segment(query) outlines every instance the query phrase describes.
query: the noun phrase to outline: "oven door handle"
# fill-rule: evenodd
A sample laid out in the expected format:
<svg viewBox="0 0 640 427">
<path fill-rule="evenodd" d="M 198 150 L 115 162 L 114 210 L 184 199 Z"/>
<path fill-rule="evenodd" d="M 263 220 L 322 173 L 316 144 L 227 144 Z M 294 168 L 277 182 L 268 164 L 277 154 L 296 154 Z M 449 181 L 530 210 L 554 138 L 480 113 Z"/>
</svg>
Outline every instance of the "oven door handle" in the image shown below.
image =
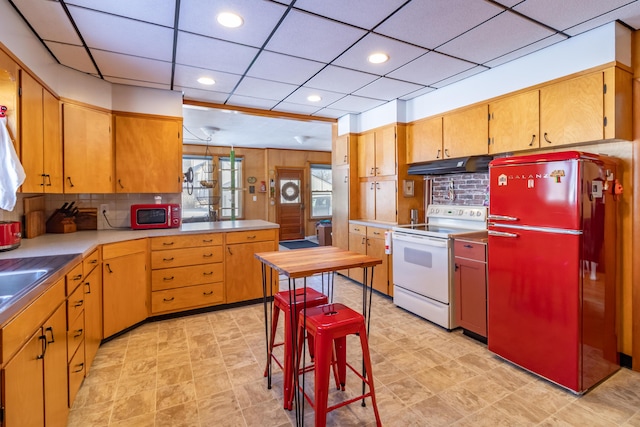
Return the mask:
<svg viewBox="0 0 640 427">
<path fill-rule="evenodd" d="M 427 246 L 436 247 L 446 248 L 448 244 L 448 239 L 443 239 L 433 238 L 426 236 L 409 235 L 396 233 L 393 233 L 393 241 L 406 242 Z"/>
</svg>

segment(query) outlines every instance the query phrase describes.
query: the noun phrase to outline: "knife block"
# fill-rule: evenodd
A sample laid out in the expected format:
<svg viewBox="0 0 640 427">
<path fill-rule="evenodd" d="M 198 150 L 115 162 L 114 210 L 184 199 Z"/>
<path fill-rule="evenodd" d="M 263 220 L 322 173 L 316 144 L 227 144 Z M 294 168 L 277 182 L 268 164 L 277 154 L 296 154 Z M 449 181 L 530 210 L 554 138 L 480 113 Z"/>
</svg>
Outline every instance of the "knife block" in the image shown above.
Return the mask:
<svg viewBox="0 0 640 427">
<path fill-rule="evenodd" d="M 46 229 L 47 233 L 69 233 L 76 232 L 77 228 L 74 219 L 66 216 L 59 210 L 56 210 L 49 218 L 46 223 Z"/>
</svg>

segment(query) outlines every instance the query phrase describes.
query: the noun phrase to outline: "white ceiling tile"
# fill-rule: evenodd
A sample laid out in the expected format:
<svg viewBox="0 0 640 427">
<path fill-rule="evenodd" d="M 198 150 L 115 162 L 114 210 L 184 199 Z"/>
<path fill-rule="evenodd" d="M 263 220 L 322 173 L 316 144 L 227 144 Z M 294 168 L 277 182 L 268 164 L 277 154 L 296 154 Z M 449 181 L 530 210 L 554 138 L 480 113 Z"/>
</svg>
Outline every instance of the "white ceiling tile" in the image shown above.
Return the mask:
<svg viewBox="0 0 640 427">
<path fill-rule="evenodd" d="M 382 24 L 374 31 L 430 49 L 432 49 L 461 34 L 471 28 L 500 13 L 503 9 L 484 1 L 454 0 L 431 0 L 427 1 L 412 1 Z"/>
<path fill-rule="evenodd" d="M 474 64 L 454 58 L 432 51 L 393 72 L 389 73 L 388 76 L 397 79 L 425 85 L 430 85 L 451 75 L 456 74 L 474 67 Z"/>
<path fill-rule="evenodd" d="M 38 34 L 38 36 L 44 40 L 54 41 L 69 44 L 80 45 L 82 42 L 59 2 L 48 2 L 40 0 L 14 0 L 14 4 L 31 24 Z"/>
<path fill-rule="evenodd" d="M 373 82 L 361 89 L 355 92 L 354 95 L 390 101 L 422 88 L 424 86 L 383 77 Z"/>
<path fill-rule="evenodd" d="M 244 96 L 233 94 L 227 102 L 230 105 L 246 107 L 264 109 L 269 110 L 275 106 L 279 101 L 252 97 L 248 96 Z"/>
<path fill-rule="evenodd" d="M 330 118 L 334 118 L 337 119 L 346 115 L 350 113 L 347 111 L 340 110 L 331 108 L 324 108 L 313 114 L 314 116 Z"/>
<path fill-rule="evenodd" d="M 258 98 L 262 98 L 272 100 L 281 100 L 286 97 L 297 89 L 296 85 L 253 78 L 251 77 L 245 77 L 240 83 L 234 93 L 238 95 L 248 96 Z"/>
<path fill-rule="evenodd" d="M 104 76 L 104 80 L 112 83 L 140 87 L 144 87 L 158 89 L 167 90 L 171 90 L 170 85 L 166 84 L 157 83 L 126 79 L 108 76 Z"/>
<path fill-rule="evenodd" d="M 378 78 L 378 76 L 362 72 L 329 65 L 318 73 L 305 84 L 306 87 L 328 90 L 348 94 L 353 92 Z"/>
<path fill-rule="evenodd" d="M 394 11 L 407 1 L 405 0 L 350 0 L 346 2 L 343 0 L 297 0 L 294 7 L 305 10 L 342 22 L 361 27 L 367 29 L 371 29 L 378 24 Z"/>
<path fill-rule="evenodd" d="M 382 100 L 367 98 L 352 95 L 348 95 L 329 106 L 334 109 L 342 110 L 353 113 L 366 111 L 384 104 L 387 102 Z"/>
<path fill-rule="evenodd" d="M 284 100 L 284 101 L 302 105 L 308 105 L 313 107 L 317 110 L 326 106 L 345 96 L 345 94 L 315 89 L 305 87 L 301 87 Z M 318 95 L 322 99 L 318 102 L 311 102 L 306 99 L 311 95 Z"/>
<path fill-rule="evenodd" d="M 174 84 L 178 86 L 187 87 L 203 90 L 214 90 L 219 92 L 230 93 L 236 85 L 242 76 L 238 74 L 225 73 L 220 71 L 215 71 L 194 67 L 177 64 L 175 68 Z M 197 79 L 202 77 L 207 77 L 211 78 L 215 81 L 215 85 L 204 85 L 198 82 Z"/>
<path fill-rule="evenodd" d="M 398 99 L 405 100 L 409 100 L 422 95 L 433 91 L 437 89 L 430 87 L 425 87 L 401 97 Z"/>
<path fill-rule="evenodd" d="M 616 20 L 620 20 L 629 26 L 636 29 L 640 28 L 640 2 L 636 1 L 614 11 L 600 15 L 583 23 L 564 30 L 565 33 L 574 36 Z"/>
<path fill-rule="evenodd" d="M 276 105 L 272 110 L 277 111 L 293 113 L 306 114 L 312 114 L 319 110 L 318 106 L 303 105 L 294 103 L 286 102 L 281 102 Z"/>
<path fill-rule="evenodd" d="M 495 2 L 498 3 L 506 7 L 512 7 L 519 3 L 520 3 L 524 0 L 499 0 Z"/>
<path fill-rule="evenodd" d="M 321 70 L 324 65 L 322 63 L 275 53 L 266 51 L 262 51 L 247 73 L 250 76 L 263 79 L 299 85 L 305 82 L 316 73 Z"/>
<path fill-rule="evenodd" d="M 441 88 L 448 85 L 464 79 L 487 70 L 487 68 L 483 66 L 477 66 L 473 68 L 447 78 L 433 84 L 432 86 L 436 88 Z"/>
<path fill-rule="evenodd" d="M 284 6 L 264 1 L 257 2 L 253 0 L 218 0 L 214 2 L 202 2 L 202 0 L 182 0 L 181 5 L 179 29 L 185 31 L 261 48 L 286 10 Z M 222 12 L 233 12 L 241 16 L 244 22 L 242 26 L 237 28 L 226 28 L 217 23 L 216 16 Z"/>
<path fill-rule="evenodd" d="M 439 52 L 480 64 L 511 52 L 523 46 L 555 34 L 556 33 L 510 12 L 505 12 L 437 48 Z"/>
<path fill-rule="evenodd" d="M 129 76 L 135 76 L 135 80 L 157 83 L 170 84 L 171 76 L 171 63 L 132 56 L 91 49 L 91 53 L 103 75 L 121 78 L 126 78 Z"/>
<path fill-rule="evenodd" d="M 70 68 L 86 73 L 93 74 L 97 74 L 97 71 L 94 65 L 84 47 L 73 45 L 48 41 L 50 42 L 46 42 L 47 47 L 51 50 L 60 63 Z"/>
<path fill-rule="evenodd" d="M 603 14 L 629 3 L 629 0 L 565 0 L 561 1 L 547 0 L 526 0 L 514 7 L 513 9 L 547 25 L 557 30 L 561 31 L 574 26 L 588 20 L 593 17 Z"/>
<path fill-rule="evenodd" d="M 556 43 L 566 40 L 566 37 L 559 34 L 556 34 L 531 44 L 490 61 L 482 64 L 492 68 L 531 53 L 549 46 Z"/>
<path fill-rule="evenodd" d="M 249 66 L 254 57 L 258 53 L 258 49 L 237 44 L 218 40 L 188 33 L 179 32 L 176 58 L 176 62 L 180 64 L 207 69 L 239 74 L 243 74 Z"/>
<path fill-rule="evenodd" d="M 70 6 L 70 11 L 85 41 L 89 47 L 103 50 L 167 61 L 172 61 L 173 30 L 156 25 L 110 15 L 103 13 Z"/>
<path fill-rule="evenodd" d="M 341 66 L 382 76 L 412 60 L 428 52 L 428 50 L 375 34 L 368 34 L 332 63 L 335 65 Z M 367 59 L 370 54 L 380 52 L 389 54 L 389 60 L 380 64 L 372 64 Z"/>
<path fill-rule="evenodd" d="M 111 0 L 107 1 L 85 0 L 66 0 L 66 4 L 70 6 L 76 5 L 85 8 L 97 10 L 146 22 L 154 23 L 173 28 L 176 4 L 176 0 Z"/>
<path fill-rule="evenodd" d="M 365 31 L 306 13 L 292 10 L 285 18 L 278 30 L 267 44 L 266 49 L 276 52 L 319 61 L 330 62 L 360 38 L 365 35 Z"/>
</svg>

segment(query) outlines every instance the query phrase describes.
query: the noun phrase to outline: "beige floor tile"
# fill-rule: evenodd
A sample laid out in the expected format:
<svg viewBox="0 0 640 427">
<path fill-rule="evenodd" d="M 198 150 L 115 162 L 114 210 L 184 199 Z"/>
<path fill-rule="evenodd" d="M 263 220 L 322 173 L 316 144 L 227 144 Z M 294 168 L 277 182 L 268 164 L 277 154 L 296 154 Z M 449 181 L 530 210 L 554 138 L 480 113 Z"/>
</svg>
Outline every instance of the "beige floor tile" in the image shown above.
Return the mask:
<svg viewBox="0 0 640 427">
<path fill-rule="evenodd" d="M 114 422 L 110 424 L 110 426 L 125 427 L 154 427 L 156 420 L 156 413 L 149 413 L 120 421 Z"/>
<path fill-rule="evenodd" d="M 194 377 L 194 382 L 197 399 L 203 399 L 224 391 L 232 391 L 232 385 L 226 372 L 220 372 L 211 375 Z"/>
<path fill-rule="evenodd" d="M 152 413 L 156 411 L 156 389 L 151 390 L 147 390 L 119 399 L 115 400 L 113 407 L 111 422 L 121 421 L 135 417 Z"/>
<path fill-rule="evenodd" d="M 158 388 L 183 382 L 187 381 L 191 381 L 193 378 L 191 363 L 184 364 L 178 365 L 160 370 L 158 370 L 157 375 L 157 386 Z"/>
<path fill-rule="evenodd" d="M 200 427 L 200 422 L 198 412 L 198 407 L 196 401 L 190 401 L 174 406 L 158 410 L 155 419 L 155 426 L 160 427 Z"/>
<path fill-rule="evenodd" d="M 193 381 L 187 381 L 185 382 L 177 383 L 162 387 L 158 387 L 156 394 L 156 410 L 164 409 L 196 400 L 196 395 L 195 386 Z"/>
</svg>

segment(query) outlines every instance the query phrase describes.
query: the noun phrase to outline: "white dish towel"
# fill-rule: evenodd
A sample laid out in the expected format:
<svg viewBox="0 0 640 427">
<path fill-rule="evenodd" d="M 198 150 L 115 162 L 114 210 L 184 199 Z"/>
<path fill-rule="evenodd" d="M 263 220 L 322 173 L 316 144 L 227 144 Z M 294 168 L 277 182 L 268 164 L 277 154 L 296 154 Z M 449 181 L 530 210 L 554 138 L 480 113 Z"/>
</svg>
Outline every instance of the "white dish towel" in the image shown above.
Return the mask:
<svg viewBox="0 0 640 427">
<path fill-rule="evenodd" d="M 16 192 L 20 186 L 24 181 L 26 176 L 23 168 L 16 153 L 7 128 L 7 118 L 3 116 L 0 120 L 0 208 L 8 211 L 12 211 L 16 203 Z"/>
</svg>

